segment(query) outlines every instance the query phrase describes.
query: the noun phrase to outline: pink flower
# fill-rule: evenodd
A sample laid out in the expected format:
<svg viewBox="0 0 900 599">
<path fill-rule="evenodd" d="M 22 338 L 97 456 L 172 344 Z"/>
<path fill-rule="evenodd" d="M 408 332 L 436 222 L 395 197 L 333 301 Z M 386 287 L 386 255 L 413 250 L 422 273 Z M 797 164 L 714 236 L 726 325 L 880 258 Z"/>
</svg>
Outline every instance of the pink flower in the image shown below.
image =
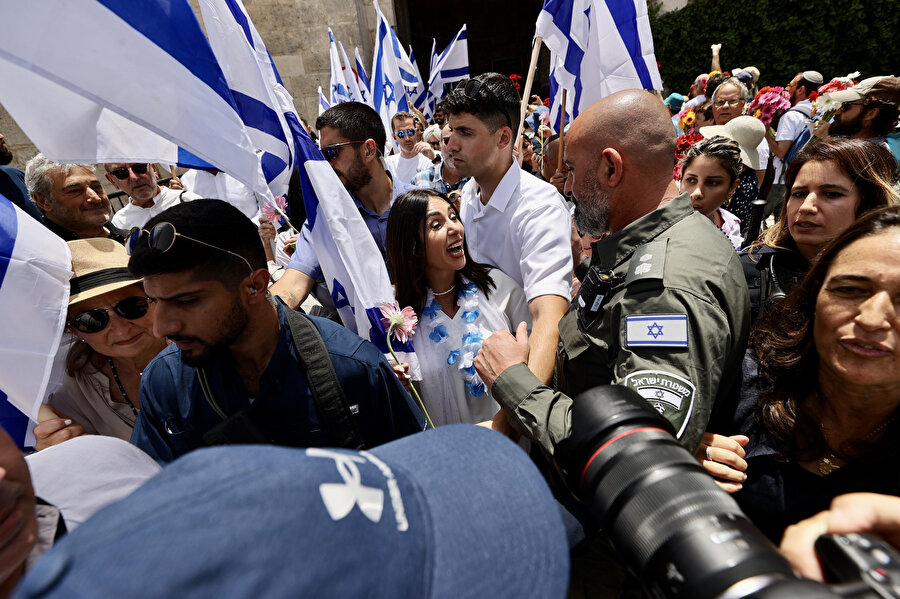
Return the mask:
<svg viewBox="0 0 900 599">
<path fill-rule="evenodd" d="M 279 219 L 281 216 L 276 210 L 275 206 L 273 206 L 271 202 L 267 200 L 262 209 L 263 216 L 270 222 L 274 222 L 277 216 Z M 282 212 L 286 209 L 287 203 L 285 196 L 277 196 L 275 199 L 275 204 Z"/>
<path fill-rule="evenodd" d="M 410 337 L 414 334 L 418 319 L 412 307 L 407 306 L 401 310 L 397 303 L 387 303 L 379 308 L 383 316 L 381 322 L 385 329 L 389 331 L 393 328 L 393 332 L 396 338 L 402 343 L 406 343 Z"/>
</svg>

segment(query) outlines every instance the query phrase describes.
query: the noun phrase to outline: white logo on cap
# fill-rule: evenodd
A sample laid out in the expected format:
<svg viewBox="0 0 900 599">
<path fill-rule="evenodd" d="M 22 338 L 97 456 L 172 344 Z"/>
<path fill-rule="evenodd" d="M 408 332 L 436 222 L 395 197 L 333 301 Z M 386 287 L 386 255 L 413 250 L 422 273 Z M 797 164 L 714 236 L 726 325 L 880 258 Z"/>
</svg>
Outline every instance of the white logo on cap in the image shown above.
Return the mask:
<svg viewBox="0 0 900 599">
<path fill-rule="evenodd" d="M 371 521 L 376 523 L 380 521 L 384 504 L 384 493 L 381 489 L 366 486 L 361 483 L 361 477 L 357 463 L 366 463 L 364 458 L 344 453 L 315 448 L 310 448 L 305 451 L 309 457 L 320 457 L 333 459 L 344 483 L 322 483 L 319 487 L 321 497 L 330 516 L 336 521 L 343 519 L 352 511 L 354 505 L 358 505 L 362 513 Z"/>
</svg>

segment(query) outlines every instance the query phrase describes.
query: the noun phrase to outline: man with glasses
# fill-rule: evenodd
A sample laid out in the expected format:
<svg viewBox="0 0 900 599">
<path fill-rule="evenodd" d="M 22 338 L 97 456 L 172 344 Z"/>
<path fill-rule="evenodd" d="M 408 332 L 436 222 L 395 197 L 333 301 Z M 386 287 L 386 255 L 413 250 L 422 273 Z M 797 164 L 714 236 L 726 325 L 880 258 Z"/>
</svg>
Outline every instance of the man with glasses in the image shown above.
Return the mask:
<svg viewBox="0 0 900 599">
<path fill-rule="evenodd" d="M 776 212 L 784 202 L 785 191 L 783 180 L 785 166 L 783 161 L 795 143 L 806 143 L 800 139 L 807 126 L 807 121 L 812 118 L 813 106 L 808 96 L 823 84 L 823 77 L 818 71 L 805 71 L 797 74 L 785 88 L 788 94 L 792 107 L 780 117 L 778 128 L 774 136 L 768 129 L 765 138 L 772 155 L 775 172 L 774 183 L 771 189 L 764 214 L 766 216 Z"/>
<path fill-rule="evenodd" d="M 896 128 L 900 111 L 900 78 L 889 76 L 879 76 L 866 79 L 849 89 L 828 94 L 829 99 L 842 103 L 831 124 L 823 124 L 816 132 L 817 137 L 838 136 L 845 136 L 856 139 L 868 139 L 887 145 L 886 138 Z M 895 159 L 899 155 L 895 152 Z"/>
<path fill-rule="evenodd" d="M 349 192 L 383 256 L 386 255 L 385 245 L 387 221 L 394 198 L 414 187 L 387 172 L 380 152 L 386 142 L 385 130 L 379 115 L 369 106 L 356 102 L 346 102 L 332 107 L 321 114 L 315 123 L 320 135 L 320 147 L 324 156 Z M 315 290 L 317 299 L 325 306 L 332 307 L 330 295 L 325 284 L 308 225 L 305 223 L 297 240 L 296 249 L 284 274 L 271 288 L 272 293 L 281 297 L 290 308 L 297 308 Z"/>
<path fill-rule="evenodd" d="M 452 163 L 447 158 L 446 146 L 449 141 L 450 133 L 450 125 L 444 125 L 439 144 L 440 156 L 437 162 L 432 166 L 417 174 L 412 182 L 415 187 L 428 188 L 445 194 L 462 188 L 469 179 L 465 177 L 461 177 Z"/>
<path fill-rule="evenodd" d="M 428 143 L 419 140 L 420 132 L 417 127 L 417 122 L 413 114 L 406 112 L 398 112 L 391 119 L 394 140 L 400 150 L 400 154 L 394 154 L 385 158 L 386 168 L 393 174 L 394 178 L 403 182 L 409 184 L 418 173 L 438 163 L 440 159 Z"/>
<path fill-rule="evenodd" d="M 153 324 L 155 334 L 172 342 L 143 372 L 140 391 L 141 409 L 131 442 L 164 464 L 194 449 L 213 444 L 265 443 L 299 447 L 377 445 L 424 429 L 424 417 L 377 348 L 340 325 L 324 319 L 301 315 L 276 302 L 266 291 L 269 279 L 265 255 L 256 227 L 239 210 L 223 201 L 205 199 L 173 206 L 130 234 L 125 247 L 130 252 L 129 271 L 144 278 L 144 291 L 155 304 Z"/>
<path fill-rule="evenodd" d="M 523 287 L 533 324 L 528 367 L 546 384 L 553 373 L 558 336 L 557 325 L 567 308 L 571 291 L 573 267 L 570 214 L 565 202 L 553 186 L 522 170 L 513 158 L 513 148 L 520 107 L 519 95 L 510 79 L 498 73 L 487 73 L 461 83 L 440 105 L 449 116 L 450 135 L 447 145 L 447 156 L 462 177 L 473 177 L 462 189 L 460 215 L 465 228 L 467 243 L 473 260 L 497 267 Z"/>
<path fill-rule="evenodd" d="M 121 243 L 126 233 L 110 223 L 111 205 L 101 184 L 90 165 L 84 164 L 61 164 L 48 159 L 40 152 L 26 164 L 25 181 L 32 200 L 42 215 L 42 223 L 65 241 L 95 237 L 109 237 Z"/>
<path fill-rule="evenodd" d="M 176 190 L 158 185 L 158 172 L 155 164 L 141 163 L 108 163 L 104 165 L 106 178 L 115 188 L 128 194 L 130 202 L 113 215 L 112 224 L 126 231 L 134 227 L 142 227 L 149 219 L 175 204 L 201 198 L 197 194 L 184 190 Z"/>
</svg>

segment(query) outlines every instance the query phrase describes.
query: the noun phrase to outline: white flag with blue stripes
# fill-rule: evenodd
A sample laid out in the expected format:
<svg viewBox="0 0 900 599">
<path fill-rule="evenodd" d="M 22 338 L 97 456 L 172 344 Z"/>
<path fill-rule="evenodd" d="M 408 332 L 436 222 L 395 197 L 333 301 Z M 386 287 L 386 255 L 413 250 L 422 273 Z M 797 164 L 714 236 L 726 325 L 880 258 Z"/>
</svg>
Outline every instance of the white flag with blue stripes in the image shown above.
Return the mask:
<svg viewBox="0 0 900 599">
<path fill-rule="evenodd" d="M 662 89 L 661 81 L 654 53 L 646 0 L 545 0 L 537 21 L 536 32 L 551 51 L 551 123 L 558 124 L 562 90 L 567 89 L 566 115 L 569 122 L 592 103 L 610 94 L 627 89 Z"/>
<path fill-rule="evenodd" d="M 0 101 L 43 154 L 60 162 L 89 162 L 146 161 L 187 164 L 202 161 L 230 174 L 264 197 L 270 195 L 257 157 L 221 70 L 188 0 L 43 0 L 39 2 L 0 1 Z M 142 65 L 146 76 L 138 77 Z"/>
<path fill-rule="evenodd" d="M 467 46 L 467 32 L 465 23 L 460 30 L 444 50 L 437 58 L 429 76 L 427 105 L 433 106 L 443 98 L 446 84 L 469 78 L 469 60 Z"/>
<path fill-rule="evenodd" d="M 328 27 L 329 43 L 330 69 L 330 87 L 329 96 L 331 105 L 339 104 L 350 100 L 345 79 L 343 70 L 332 30 Z"/>
<path fill-rule="evenodd" d="M 283 104 L 287 104 L 293 113 L 292 98 L 284 87 L 266 46 L 240 0 L 201 0 L 199 4 L 211 47 L 223 71 L 227 83 L 254 147 L 259 154 L 263 174 L 273 195 L 286 196 L 291 174 L 297 161 L 293 147 L 292 135 L 285 118 Z"/>
<path fill-rule="evenodd" d="M 427 92 L 427 85 L 423 80 L 419 69 L 416 63 L 412 47 L 410 46 L 409 58 L 417 78 L 417 83 L 415 87 L 406 86 L 410 93 L 410 98 L 412 105 L 421 110 L 426 98 Z"/>
<path fill-rule="evenodd" d="M 373 106 L 380 116 L 386 132 L 389 146 L 393 133 L 390 121 L 394 114 L 401 111 L 409 111 L 409 104 L 398 58 L 398 54 L 403 51 L 396 36 L 381 11 L 376 0 L 374 0 L 377 24 L 371 83 Z"/>
<path fill-rule="evenodd" d="M 321 85 L 318 88 L 318 115 L 320 115 L 330 108 L 331 106 L 324 94 Z"/>
<path fill-rule="evenodd" d="M 361 93 L 363 98 L 363 102 L 370 106 L 373 106 L 370 82 L 359 53 L 358 46 L 355 49 L 355 72 Z"/>
<path fill-rule="evenodd" d="M 69 294 L 69 280 L 71 276 L 71 255 L 65 242 L 4 197 L 0 195 L 0 332 L 0 421 L 19 446 L 24 446 L 32 425 L 29 420 L 37 421 L 38 410 L 45 397 L 54 357 L 59 347 L 65 324 Z"/>
<path fill-rule="evenodd" d="M 349 60 L 342 43 L 338 40 L 337 44 L 342 61 L 344 75 L 347 85 L 348 93 L 350 101 L 359 102 L 364 102 L 364 98 L 359 87 L 357 78 L 353 69 L 353 65 Z"/>
</svg>

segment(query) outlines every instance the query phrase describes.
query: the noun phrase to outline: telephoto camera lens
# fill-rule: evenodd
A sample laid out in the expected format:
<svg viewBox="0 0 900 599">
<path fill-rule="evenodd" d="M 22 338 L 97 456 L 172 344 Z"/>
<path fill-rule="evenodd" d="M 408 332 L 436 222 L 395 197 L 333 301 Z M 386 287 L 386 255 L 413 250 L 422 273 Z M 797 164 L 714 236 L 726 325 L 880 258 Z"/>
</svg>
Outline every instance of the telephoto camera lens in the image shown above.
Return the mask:
<svg viewBox="0 0 900 599">
<path fill-rule="evenodd" d="M 620 386 L 606 386 L 590 389 L 575 398 L 572 410 L 572 435 L 556 447 L 555 457 L 572 491 L 583 501 L 635 573 L 648 584 L 657 597 L 697 599 L 751 597 L 837 597 L 827 586 L 794 577 L 791 567 L 767 538 L 753 526 L 730 496 L 716 485 L 715 481 L 675 438 L 671 425 L 634 390 Z"/>
</svg>

